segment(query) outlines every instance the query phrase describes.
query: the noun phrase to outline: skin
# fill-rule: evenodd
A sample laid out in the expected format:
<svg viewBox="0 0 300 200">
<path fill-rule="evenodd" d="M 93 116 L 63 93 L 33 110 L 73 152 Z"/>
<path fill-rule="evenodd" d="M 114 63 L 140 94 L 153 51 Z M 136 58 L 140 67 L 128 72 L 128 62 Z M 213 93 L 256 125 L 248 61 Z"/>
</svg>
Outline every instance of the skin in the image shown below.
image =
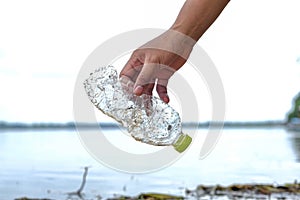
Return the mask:
<svg viewBox="0 0 300 200">
<path fill-rule="evenodd" d="M 164 33 L 143 45 L 133 52 L 130 58 L 120 73 L 120 77 L 125 76 L 134 82 L 134 94 L 139 96 L 143 94 L 152 95 L 152 92 L 156 84 L 156 90 L 159 96 L 164 102 L 169 103 L 169 98 L 167 92 L 167 86 L 169 78 L 185 64 L 195 44 L 210 26 L 217 18 L 230 0 L 187 0 L 181 9 L 173 25 Z"/>
</svg>

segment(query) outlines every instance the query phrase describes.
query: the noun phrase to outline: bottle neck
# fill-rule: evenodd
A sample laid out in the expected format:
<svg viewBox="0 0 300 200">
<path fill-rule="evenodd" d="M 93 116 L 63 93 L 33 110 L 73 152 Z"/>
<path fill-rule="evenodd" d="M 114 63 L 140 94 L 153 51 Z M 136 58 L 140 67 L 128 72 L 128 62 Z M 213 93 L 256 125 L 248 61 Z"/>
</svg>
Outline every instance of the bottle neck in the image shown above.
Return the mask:
<svg viewBox="0 0 300 200">
<path fill-rule="evenodd" d="M 179 137 L 177 139 L 173 144 L 173 146 L 177 152 L 181 153 L 185 151 L 191 143 L 192 142 L 192 138 L 189 135 L 181 133 Z"/>
</svg>

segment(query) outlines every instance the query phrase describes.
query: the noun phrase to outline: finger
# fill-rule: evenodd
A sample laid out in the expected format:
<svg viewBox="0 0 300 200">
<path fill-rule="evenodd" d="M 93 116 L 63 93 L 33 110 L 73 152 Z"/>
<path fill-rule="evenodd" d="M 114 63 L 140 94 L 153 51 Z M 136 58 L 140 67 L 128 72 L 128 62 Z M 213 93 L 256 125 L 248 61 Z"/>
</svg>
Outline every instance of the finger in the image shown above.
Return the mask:
<svg viewBox="0 0 300 200">
<path fill-rule="evenodd" d="M 153 88 L 154 88 L 155 83 L 153 80 L 153 82 L 148 84 L 143 87 L 143 94 L 152 95 Z"/>
<path fill-rule="evenodd" d="M 134 88 L 133 93 L 138 96 L 142 95 L 143 94 L 143 90 L 144 90 L 143 86 L 137 86 L 135 87 Z"/>
<path fill-rule="evenodd" d="M 159 96 L 165 103 L 169 103 L 170 100 L 167 92 L 167 85 L 168 81 L 169 80 L 159 79 L 157 83 L 156 89 Z"/>
<path fill-rule="evenodd" d="M 124 76 L 119 77 L 121 78 L 119 79 L 123 90 L 127 92 L 128 93 L 132 94 L 133 93 L 133 89 L 134 83 L 129 77 L 122 75 Z"/>
<path fill-rule="evenodd" d="M 160 65 L 158 72 L 156 73 L 157 77 L 157 79 L 161 82 L 163 83 L 160 84 L 166 86 L 167 84 L 167 80 L 177 71 L 172 67 L 174 66 Z M 165 81 L 166 79 L 166 83 L 165 83 L 164 79 Z M 163 80 L 164 82 L 162 82 Z"/>
<path fill-rule="evenodd" d="M 143 93 L 144 89 L 144 86 L 145 88 L 147 84 L 150 84 L 154 82 L 152 81 L 156 79 L 155 74 L 155 70 L 156 64 L 154 63 L 149 62 L 149 60 L 145 59 L 145 61 L 144 65 L 136 79 L 136 80 L 135 84 L 134 89 L 135 87 L 134 92 L 136 95 L 140 95 Z"/>
<path fill-rule="evenodd" d="M 138 96 L 142 95 L 143 94 L 152 95 L 152 93 L 155 83 L 155 81 L 151 81 L 151 82 L 142 86 L 138 86 L 134 88 L 133 93 Z"/>
<path fill-rule="evenodd" d="M 119 76 L 126 76 L 131 79 L 131 81 L 135 82 L 137 77 L 140 72 L 140 71 L 142 68 L 143 64 L 138 58 L 138 57 L 132 55 L 130 59 L 127 62 L 121 71 Z"/>
</svg>

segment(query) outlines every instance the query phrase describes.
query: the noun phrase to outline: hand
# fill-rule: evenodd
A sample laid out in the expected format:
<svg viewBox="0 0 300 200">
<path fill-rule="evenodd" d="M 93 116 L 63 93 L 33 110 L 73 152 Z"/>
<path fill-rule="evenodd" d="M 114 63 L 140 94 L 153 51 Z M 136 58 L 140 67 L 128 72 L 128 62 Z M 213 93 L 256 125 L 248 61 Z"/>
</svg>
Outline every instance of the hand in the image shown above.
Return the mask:
<svg viewBox="0 0 300 200">
<path fill-rule="evenodd" d="M 196 41 L 195 41 L 187 36 L 176 31 L 169 30 L 145 44 L 133 52 L 130 58 L 120 73 L 120 77 L 125 76 L 131 79 L 134 83 L 134 88 L 133 93 L 138 96 L 145 94 L 151 95 L 156 83 L 156 90 L 159 96 L 165 103 L 169 103 L 169 99 L 167 91 L 167 86 L 169 78 L 179 69 L 183 66 L 189 56 Z"/>
</svg>

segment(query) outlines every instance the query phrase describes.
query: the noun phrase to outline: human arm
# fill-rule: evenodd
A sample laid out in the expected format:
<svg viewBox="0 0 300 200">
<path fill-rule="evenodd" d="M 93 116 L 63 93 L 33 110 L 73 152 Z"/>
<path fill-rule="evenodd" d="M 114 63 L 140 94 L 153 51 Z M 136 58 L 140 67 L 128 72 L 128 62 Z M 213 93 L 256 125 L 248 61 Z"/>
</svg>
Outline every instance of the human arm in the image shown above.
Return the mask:
<svg viewBox="0 0 300 200">
<path fill-rule="evenodd" d="M 178 31 L 192 38 L 197 41 L 217 18 L 230 0 L 187 0 L 180 11 L 177 18 L 173 24 L 170 29 Z"/>
<path fill-rule="evenodd" d="M 187 0 L 180 11 L 173 25 L 166 32 L 150 41 L 134 51 L 130 58 L 122 70 L 119 76 L 128 76 L 134 83 L 134 94 L 138 95 L 145 94 L 152 95 L 152 91 L 156 83 L 156 89 L 159 96 L 164 102 L 169 103 L 169 98 L 167 92 L 167 86 L 169 78 L 179 69 L 182 67 L 188 58 L 192 50 L 194 45 L 216 19 L 230 0 Z"/>
</svg>

